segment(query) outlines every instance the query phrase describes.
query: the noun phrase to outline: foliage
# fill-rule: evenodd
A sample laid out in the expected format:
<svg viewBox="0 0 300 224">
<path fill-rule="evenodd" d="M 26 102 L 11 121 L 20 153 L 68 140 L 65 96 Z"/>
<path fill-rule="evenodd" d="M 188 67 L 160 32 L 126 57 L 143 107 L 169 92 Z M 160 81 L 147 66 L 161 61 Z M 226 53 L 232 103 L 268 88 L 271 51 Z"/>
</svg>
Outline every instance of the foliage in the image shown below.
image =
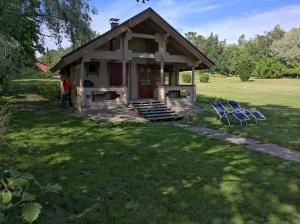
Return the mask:
<svg viewBox="0 0 300 224">
<path fill-rule="evenodd" d="M 7 92 L 8 90 L 8 83 L 10 76 L 8 76 L 9 74 L 12 76 L 16 76 L 19 68 L 21 67 L 22 63 L 19 56 L 21 52 L 21 48 L 18 42 L 13 38 L 8 37 L 0 32 L 0 92 Z M 18 63 L 18 67 L 14 66 Z"/>
<path fill-rule="evenodd" d="M 192 79 L 192 75 L 191 72 L 183 72 L 181 73 L 182 79 L 182 81 L 185 83 L 191 83 Z"/>
<path fill-rule="evenodd" d="M 267 57 L 269 58 L 264 58 L 257 62 L 254 69 L 251 74 L 252 75 L 258 78 L 267 78 L 265 79 L 279 78 L 286 72 L 286 68 L 285 67 L 280 61 L 273 58 Z"/>
<path fill-rule="evenodd" d="M 209 74 L 207 73 L 202 73 L 204 74 L 200 74 L 199 79 L 201 83 L 208 83 L 209 79 Z"/>
<path fill-rule="evenodd" d="M 54 100 L 60 99 L 60 94 L 61 94 L 59 85 L 51 85 L 47 86 L 39 86 L 37 92 L 39 94 L 45 98 L 51 101 L 56 101 Z"/>
<path fill-rule="evenodd" d="M 253 64 L 252 59 L 249 54 L 245 51 L 241 51 L 243 52 L 239 55 L 239 60 L 237 62 L 236 66 L 237 72 L 239 76 L 241 81 L 248 81 L 250 78 L 253 67 Z"/>
<path fill-rule="evenodd" d="M 0 190 L 0 216 L 4 217 L 4 214 L 9 212 L 9 210 L 16 208 L 22 207 L 22 217 L 26 222 L 31 223 L 35 221 L 39 217 L 42 207 L 37 201 L 36 203 L 37 198 L 43 194 L 48 193 L 57 193 L 61 190 L 61 186 L 57 184 L 53 185 L 49 184 L 43 186 L 34 178 L 32 174 L 28 173 L 21 173 L 14 169 L 6 170 L 6 176 L 1 179 Z M 34 190 L 39 192 L 37 194 L 34 193 Z"/>
<path fill-rule="evenodd" d="M 296 61 L 292 61 L 289 65 L 290 67 L 287 72 L 290 74 L 296 74 L 298 78 L 300 74 L 300 60 L 298 61 L 294 60 Z"/>
<path fill-rule="evenodd" d="M 68 38 L 74 47 L 83 44 L 92 38 L 92 31 L 90 27 L 91 20 L 91 16 L 97 13 L 96 12 L 95 8 L 91 6 L 88 0 L 63 0 L 59 1 L 39 0 L 11 0 L 9 1 L 1 1 L 0 6 L 0 35 L 5 35 L 6 39 L 18 46 L 22 49 L 21 53 L 15 56 L 19 61 L 23 61 L 27 65 L 33 65 L 35 61 L 35 51 L 44 52 L 44 47 L 45 37 L 54 40 L 59 46 L 63 38 Z M 12 63 L 10 67 L 17 68 L 18 63 Z M 45 27 L 48 32 L 44 33 Z M 9 70 L 4 72 L 10 74 Z"/>
<path fill-rule="evenodd" d="M 205 37 L 194 32 L 189 32 L 185 34 L 187 39 L 191 42 L 197 47 L 213 61 L 215 62 L 215 66 L 209 70 L 212 72 L 216 72 L 225 75 L 229 74 L 238 75 L 238 66 L 241 64 L 240 59 L 240 55 L 246 52 L 251 57 L 252 61 L 258 61 L 265 58 L 270 56 L 270 48 L 273 42 L 277 41 L 282 39 L 285 33 L 282 28 L 277 24 L 270 32 L 266 32 L 262 35 L 257 35 L 253 38 L 249 40 L 246 40 L 246 36 L 243 33 L 240 37 L 237 44 L 226 44 L 226 40 L 219 40 L 218 35 L 211 33 L 209 37 L 205 38 Z"/>
<path fill-rule="evenodd" d="M 300 59 L 300 28 L 295 28 L 285 33 L 283 38 L 281 39 L 276 40 L 272 43 L 271 48 L 272 55 L 287 62 Z"/>
<path fill-rule="evenodd" d="M 242 52 L 242 48 L 238 47 L 239 46 L 232 44 L 234 45 L 230 45 L 226 46 L 225 50 L 225 54 L 226 54 L 228 59 L 228 63 L 227 64 L 228 68 L 227 68 L 230 74 L 234 75 L 238 75 L 238 63 L 240 59 L 240 55 Z"/>
<path fill-rule="evenodd" d="M 0 111 L 0 149 L 6 143 L 7 137 L 8 123 L 10 118 L 10 114 L 9 107 L 8 105 L 2 105 Z"/>
<path fill-rule="evenodd" d="M 255 62 L 270 55 L 270 47 L 273 42 L 282 38 L 284 34 L 284 32 L 280 26 L 276 25 L 272 30 L 262 35 L 256 35 L 256 37 L 245 42 L 244 46 L 247 50 L 249 54 Z"/>
<path fill-rule="evenodd" d="M 22 215 L 23 219 L 29 223 L 31 223 L 35 221 L 39 216 L 41 212 L 42 207 L 39 203 L 33 202 L 29 202 L 31 203 L 27 203 L 22 206 Z"/>
<path fill-rule="evenodd" d="M 72 51 L 72 47 L 67 47 L 69 48 L 60 48 L 56 50 L 47 50 L 46 53 L 39 58 L 37 59 L 41 62 L 47 65 L 49 69 L 53 67 L 56 63 L 58 63 L 61 57 Z"/>
<path fill-rule="evenodd" d="M 226 65 L 226 56 L 224 50 L 224 49 L 226 45 L 226 41 L 225 40 L 221 41 L 219 40 L 219 36 L 215 34 L 211 33 L 209 37 L 206 38 L 203 36 L 194 32 L 189 32 L 185 34 L 186 38 L 203 52 L 209 58 L 215 63 L 215 65 L 211 70 L 211 72 L 216 72 L 224 74 L 227 74 L 228 72 Z"/>
</svg>

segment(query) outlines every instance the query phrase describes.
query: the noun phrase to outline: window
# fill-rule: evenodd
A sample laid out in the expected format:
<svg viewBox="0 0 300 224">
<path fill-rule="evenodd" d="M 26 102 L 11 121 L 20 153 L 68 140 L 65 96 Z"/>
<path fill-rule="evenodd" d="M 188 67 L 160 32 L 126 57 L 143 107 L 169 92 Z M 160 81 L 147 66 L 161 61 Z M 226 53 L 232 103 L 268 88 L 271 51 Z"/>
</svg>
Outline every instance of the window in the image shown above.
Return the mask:
<svg viewBox="0 0 300 224">
<path fill-rule="evenodd" d="M 94 74 L 98 75 L 98 71 L 99 67 L 98 63 L 88 63 L 88 76 L 90 74 Z"/>
<path fill-rule="evenodd" d="M 165 71 L 164 74 L 164 84 L 166 85 L 170 85 L 170 73 Z"/>
<path fill-rule="evenodd" d="M 146 86 L 151 86 L 152 84 L 152 71 L 150 67 L 146 68 L 143 68 L 142 66 L 141 71 L 141 85 Z"/>
</svg>

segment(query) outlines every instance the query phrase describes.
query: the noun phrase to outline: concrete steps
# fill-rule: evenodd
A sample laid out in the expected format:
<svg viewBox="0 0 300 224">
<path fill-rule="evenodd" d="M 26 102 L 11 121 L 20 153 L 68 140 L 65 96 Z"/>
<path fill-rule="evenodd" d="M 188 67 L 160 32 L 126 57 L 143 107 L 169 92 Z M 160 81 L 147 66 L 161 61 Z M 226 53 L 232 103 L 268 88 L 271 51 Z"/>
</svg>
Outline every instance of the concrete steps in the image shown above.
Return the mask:
<svg viewBox="0 0 300 224">
<path fill-rule="evenodd" d="M 183 118 L 183 117 L 171 109 L 169 108 L 163 103 L 159 101 L 155 100 L 141 100 L 137 101 L 133 101 L 130 103 L 130 107 L 141 115 L 147 119 L 151 121 L 163 121 L 178 120 Z"/>
</svg>

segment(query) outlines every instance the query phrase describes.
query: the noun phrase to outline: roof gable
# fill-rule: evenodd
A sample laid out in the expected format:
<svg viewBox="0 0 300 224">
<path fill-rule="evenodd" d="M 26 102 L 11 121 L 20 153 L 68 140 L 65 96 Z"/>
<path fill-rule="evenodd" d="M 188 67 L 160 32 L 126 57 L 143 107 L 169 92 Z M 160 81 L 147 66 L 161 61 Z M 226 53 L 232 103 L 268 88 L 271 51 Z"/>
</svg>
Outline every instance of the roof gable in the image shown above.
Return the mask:
<svg viewBox="0 0 300 224">
<path fill-rule="evenodd" d="M 183 36 L 167 22 L 157 13 L 151 8 L 149 8 L 122 23 L 113 29 L 112 29 L 90 41 L 73 51 L 62 57 L 61 60 L 50 70 L 55 71 L 62 68 L 83 56 L 86 51 L 94 49 L 121 35 L 126 32 L 130 29 L 150 18 L 152 20 L 177 41 L 185 48 L 195 57 L 202 61 L 204 65 L 208 68 L 212 67 L 215 64 L 208 58 L 198 49 Z"/>
</svg>

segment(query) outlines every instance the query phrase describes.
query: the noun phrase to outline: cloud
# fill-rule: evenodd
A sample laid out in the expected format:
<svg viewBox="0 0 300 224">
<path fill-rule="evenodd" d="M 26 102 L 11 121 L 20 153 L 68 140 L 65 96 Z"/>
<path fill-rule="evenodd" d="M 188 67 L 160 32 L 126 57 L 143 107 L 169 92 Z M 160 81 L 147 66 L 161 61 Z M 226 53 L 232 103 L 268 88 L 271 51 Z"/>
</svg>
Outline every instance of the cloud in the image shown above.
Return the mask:
<svg viewBox="0 0 300 224">
<path fill-rule="evenodd" d="M 113 3 L 106 5 L 104 11 L 100 11 L 99 15 L 93 17 L 92 28 L 102 33 L 109 29 L 109 25 L 108 20 L 113 17 L 119 18 L 122 21 L 124 21 L 130 17 L 149 7 L 151 7 L 175 27 L 181 25 L 185 18 L 191 16 L 191 15 L 196 16 L 197 14 L 213 10 L 221 7 L 221 4 L 215 4 L 211 3 L 211 0 L 204 0 L 200 1 L 196 0 L 185 0 L 181 1 L 173 0 L 162 0 L 150 1 L 145 4 L 137 4 L 136 1 L 125 1 L 120 0 L 116 1 L 112 1 Z"/>
<path fill-rule="evenodd" d="M 300 27 L 300 5 L 292 5 L 260 13 L 255 12 L 247 13 L 240 17 L 228 17 L 224 19 L 216 21 L 210 22 L 195 26 L 182 27 L 182 31 L 186 32 L 189 31 L 194 31 L 206 36 L 210 34 L 211 32 L 216 33 L 223 39 L 227 38 L 227 42 L 232 43 L 236 42 L 241 34 L 245 34 L 247 38 L 251 38 L 258 34 L 262 34 L 266 31 L 271 30 L 275 25 L 279 24 L 287 31 L 294 27 Z"/>
<path fill-rule="evenodd" d="M 252 9 L 239 15 L 228 16 L 226 12 L 226 7 L 234 7 L 229 5 L 228 1 L 223 1 L 211 0 L 151 0 L 146 4 L 138 3 L 134 0 L 118 0 L 114 1 L 99 1 L 97 6 L 99 9 L 99 14 L 93 17 L 92 28 L 98 32 L 103 33 L 110 29 L 109 19 L 113 17 L 121 19 L 121 22 L 126 20 L 145 9 L 151 7 L 156 11 L 181 33 L 192 31 L 197 32 L 203 35 L 207 36 L 212 32 L 218 34 L 221 39 L 227 39 L 228 44 L 236 42 L 241 34 L 245 34 L 247 38 L 251 38 L 258 34 L 262 34 L 266 31 L 271 30 L 275 25 L 280 24 L 286 31 L 294 27 L 300 26 L 299 17 L 300 19 L 300 5 L 291 5 L 263 12 L 258 12 Z M 54 44 L 50 42 L 46 44 L 51 48 L 54 48 Z M 63 46 L 69 45 L 68 41 L 64 40 Z M 99 6 L 99 2 L 102 2 Z"/>
</svg>

